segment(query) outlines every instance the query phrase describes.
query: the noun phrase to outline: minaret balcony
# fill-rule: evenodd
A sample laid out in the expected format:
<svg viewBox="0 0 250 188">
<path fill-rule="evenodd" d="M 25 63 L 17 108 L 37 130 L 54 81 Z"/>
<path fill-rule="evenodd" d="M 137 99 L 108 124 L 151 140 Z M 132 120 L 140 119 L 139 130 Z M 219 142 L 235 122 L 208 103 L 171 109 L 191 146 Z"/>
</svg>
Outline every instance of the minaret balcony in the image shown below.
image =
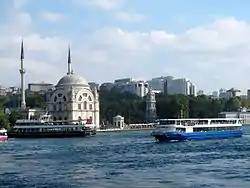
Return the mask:
<svg viewBox="0 0 250 188">
<path fill-rule="evenodd" d="M 25 69 L 21 69 L 19 70 L 21 74 L 24 74 L 26 72 Z"/>
</svg>

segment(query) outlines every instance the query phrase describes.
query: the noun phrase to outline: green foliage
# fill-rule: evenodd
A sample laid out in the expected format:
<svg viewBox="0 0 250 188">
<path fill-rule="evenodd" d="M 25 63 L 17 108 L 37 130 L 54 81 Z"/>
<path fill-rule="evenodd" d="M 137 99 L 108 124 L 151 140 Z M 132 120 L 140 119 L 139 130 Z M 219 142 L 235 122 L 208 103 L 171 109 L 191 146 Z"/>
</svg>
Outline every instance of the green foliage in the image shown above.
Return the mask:
<svg viewBox="0 0 250 188">
<path fill-rule="evenodd" d="M 9 128 L 9 121 L 7 115 L 5 115 L 3 111 L 0 111 L 0 128 L 10 129 Z"/>
<path fill-rule="evenodd" d="M 34 93 L 30 95 L 29 95 L 26 100 L 26 105 L 31 108 L 46 108 L 46 103 L 45 96 L 44 94 Z"/>
<path fill-rule="evenodd" d="M 11 115 L 10 113 L 8 120 L 9 118 L 9 122 L 10 126 L 14 126 L 15 123 L 17 119 L 21 118 L 20 117 L 19 113 L 16 111 L 12 111 Z"/>
</svg>

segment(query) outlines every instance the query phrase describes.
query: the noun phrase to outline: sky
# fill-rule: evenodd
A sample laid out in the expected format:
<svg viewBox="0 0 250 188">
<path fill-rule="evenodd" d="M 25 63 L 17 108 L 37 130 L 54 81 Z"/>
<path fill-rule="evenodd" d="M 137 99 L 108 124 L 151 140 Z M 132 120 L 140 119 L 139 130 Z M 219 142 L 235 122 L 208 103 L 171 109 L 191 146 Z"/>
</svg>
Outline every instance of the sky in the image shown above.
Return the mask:
<svg viewBox="0 0 250 188">
<path fill-rule="evenodd" d="M 196 85 L 198 90 L 210 92 L 224 88 L 236 87 L 244 93 L 250 86 L 250 14 L 248 9 L 250 1 L 244 0 L 234 1 L 218 0 L 159 0 L 155 1 L 147 0 L 55 0 L 49 1 L 15 0 L 0 0 L 0 86 L 20 85 L 20 44 L 23 37 L 24 43 L 25 57 L 24 66 L 26 70 L 26 83 L 46 82 L 56 84 L 60 78 L 67 73 L 67 55 L 69 44 L 71 48 L 72 66 L 74 73 L 84 77 L 89 82 L 93 81 L 98 83 L 111 82 L 117 79 L 130 77 L 148 80 L 154 77 L 165 76 L 173 76 L 177 78 L 187 78 Z"/>
</svg>

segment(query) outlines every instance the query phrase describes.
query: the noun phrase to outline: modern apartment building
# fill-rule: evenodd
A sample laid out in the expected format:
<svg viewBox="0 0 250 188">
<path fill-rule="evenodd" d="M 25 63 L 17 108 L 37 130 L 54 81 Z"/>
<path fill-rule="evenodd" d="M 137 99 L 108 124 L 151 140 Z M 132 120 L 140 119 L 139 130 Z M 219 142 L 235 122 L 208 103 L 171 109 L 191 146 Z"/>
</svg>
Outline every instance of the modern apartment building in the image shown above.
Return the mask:
<svg viewBox="0 0 250 188">
<path fill-rule="evenodd" d="M 41 82 L 43 83 L 29 83 L 28 86 L 28 91 L 31 92 L 37 92 L 46 91 L 53 88 L 54 86 L 53 84 L 47 83 Z"/>
<path fill-rule="evenodd" d="M 185 78 L 180 78 L 178 79 L 166 80 L 165 89 L 166 87 L 165 91 L 166 93 L 171 95 L 176 94 L 191 95 L 196 96 L 196 86 L 189 80 Z"/>
</svg>

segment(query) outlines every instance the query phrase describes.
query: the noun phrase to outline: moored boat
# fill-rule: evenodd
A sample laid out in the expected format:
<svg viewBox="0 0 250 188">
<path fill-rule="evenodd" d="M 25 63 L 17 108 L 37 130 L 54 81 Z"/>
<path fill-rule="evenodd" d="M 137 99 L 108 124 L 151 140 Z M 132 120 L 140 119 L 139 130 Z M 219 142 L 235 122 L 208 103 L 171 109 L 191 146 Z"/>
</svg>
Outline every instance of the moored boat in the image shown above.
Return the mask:
<svg viewBox="0 0 250 188">
<path fill-rule="evenodd" d="M 5 129 L 0 129 L 0 142 L 5 141 L 9 140 L 8 139 L 8 137 L 7 130 Z"/>
<path fill-rule="evenodd" d="M 203 140 L 214 139 L 222 139 L 240 137 L 243 135 L 242 124 L 242 120 L 237 118 L 212 118 L 210 119 L 161 119 L 157 120 L 157 124 L 156 129 L 151 132 L 151 135 L 158 141 L 165 141 L 167 142 L 176 141 Z"/>
<path fill-rule="evenodd" d="M 96 134 L 96 130 L 94 125 L 91 125 L 87 126 L 83 124 L 54 124 L 51 120 L 51 115 L 45 114 L 47 115 L 43 115 L 37 120 L 17 120 L 15 124 L 8 132 L 9 139 L 10 138 L 56 138 L 75 137 L 83 137 Z"/>
</svg>

